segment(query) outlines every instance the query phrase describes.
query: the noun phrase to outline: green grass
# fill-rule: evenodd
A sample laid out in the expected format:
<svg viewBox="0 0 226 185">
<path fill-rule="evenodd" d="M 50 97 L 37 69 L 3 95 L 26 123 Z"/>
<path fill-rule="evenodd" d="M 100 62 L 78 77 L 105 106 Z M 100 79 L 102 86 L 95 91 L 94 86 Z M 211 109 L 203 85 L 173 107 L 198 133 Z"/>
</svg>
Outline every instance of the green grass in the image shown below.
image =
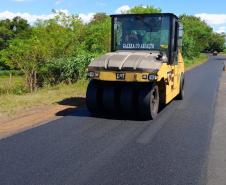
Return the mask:
<svg viewBox="0 0 226 185">
<path fill-rule="evenodd" d="M 86 92 L 86 88 L 88 84 L 88 81 L 78 81 L 77 83 L 70 85 L 61 84 L 53 87 L 48 87 L 41 89 L 40 89 L 35 93 L 31 94 L 17 95 L 9 94 L 1 95 L 0 98 L 0 116 L 8 116 L 13 117 L 15 113 L 22 110 L 25 111 L 35 107 L 41 106 L 50 105 L 54 103 L 59 102 L 63 100 L 68 98 L 79 97 L 84 97 Z"/>
<path fill-rule="evenodd" d="M 28 88 L 27 90 L 25 80 L 23 76 L 11 76 L 13 77 L 7 76 L 0 76 L 0 95 L 9 94 L 14 94 L 18 95 L 27 93 L 28 92 Z"/>
<path fill-rule="evenodd" d="M 218 53 L 221 55 L 225 56 L 226 54 L 226 47 L 222 52 Z"/>
<path fill-rule="evenodd" d="M 224 49 L 223 54 L 225 54 L 226 56 L 226 49 Z"/>
<path fill-rule="evenodd" d="M 207 61 L 208 60 L 208 56 L 205 54 L 200 54 L 200 56 L 194 59 L 190 59 L 184 58 L 185 68 L 187 70 L 191 69 Z"/>
</svg>

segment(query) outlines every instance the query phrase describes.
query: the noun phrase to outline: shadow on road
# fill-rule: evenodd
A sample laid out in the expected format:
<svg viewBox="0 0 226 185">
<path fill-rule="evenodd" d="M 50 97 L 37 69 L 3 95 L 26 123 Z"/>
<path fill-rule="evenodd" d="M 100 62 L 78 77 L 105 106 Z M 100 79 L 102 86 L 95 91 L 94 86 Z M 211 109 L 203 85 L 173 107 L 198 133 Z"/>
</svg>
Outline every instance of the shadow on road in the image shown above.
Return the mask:
<svg viewBox="0 0 226 185">
<path fill-rule="evenodd" d="M 59 102 L 56 102 L 61 105 L 74 106 L 80 107 L 85 105 L 85 98 L 83 97 L 70 97 L 72 98 L 67 98 Z"/>
<path fill-rule="evenodd" d="M 59 102 L 56 102 L 60 105 L 64 105 L 65 107 L 65 109 L 56 113 L 56 114 L 54 115 L 63 117 L 67 116 L 86 117 L 90 117 L 107 119 L 116 120 L 122 120 L 141 121 L 149 121 L 146 119 L 142 119 L 135 115 L 121 115 L 103 114 L 91 114 L 86 107 L 86 102 L 85 98 L 81 97 L 71 97 L 73 98 L 68 98 L 63 100 Z M 168 105 L 161 105 L 159 109 L 159 114 L 161 114 Z"/>
<path fill-rule="evenodd" d="M 60 105 L 66 106 L 65 107 L 65 109 L 56 113 L 56 116 L 65 116 L 72 115 L 79 113 L 82 108 L 84 109 L 85 105 L 85 98 L 83 97 L 70 97 L 72 98 L 67 98 L 59 102 L 56 102 Z M 77 114 L 76 116 L 78 116 Z"/>
</svg>

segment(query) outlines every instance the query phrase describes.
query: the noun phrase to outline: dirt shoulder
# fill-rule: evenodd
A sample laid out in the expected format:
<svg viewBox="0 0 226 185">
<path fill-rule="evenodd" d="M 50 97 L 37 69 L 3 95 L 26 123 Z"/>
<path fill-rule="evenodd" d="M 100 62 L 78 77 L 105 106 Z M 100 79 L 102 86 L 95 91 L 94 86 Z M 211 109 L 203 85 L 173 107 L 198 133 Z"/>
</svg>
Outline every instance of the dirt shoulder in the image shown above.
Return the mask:
<svg viewBox="0 0 226 185">
<path fill-rule="evenodd" d="M 72 108 L 73 107 L 62 105 L 51 105 L 53 106 L 44 107 L 40 107 L 34 111 L 35 110 L 32 110 L 28 111 L 26 115 L 17 117 L 17 118 L 11 120 L 3 119 L 0 122 L 0 139 L 2 139 L 10 136 L 16 133 L 24 131 L 31 128 L 39 126 L 46 123 L 47 122 L 59 118 L 59 116 L 56 116 L 56 112 L 58 112 L 64 110 L 68 108 Z"/>
<path fill-rule="evenodd" d="M 17 113 L 17 117 L 13 119 L 7 118 L 1 119 L 0 122 L 0 139 L 2 139 L 23 131 L 42 125 L 54 120 L 58 119 L 64 116 L 69 114 L 73 111 L 79 107 L 83 107 L 85 103 L 85 99 L 83 98 L 79 98 L 79 100 L 74 98 L 70 98 L 65 101 L 46 106 L 42 106 L 31 109 L 24 114 L 24 116 L 22 113 L 19 117 L 19 113 Z"/>
</svg>

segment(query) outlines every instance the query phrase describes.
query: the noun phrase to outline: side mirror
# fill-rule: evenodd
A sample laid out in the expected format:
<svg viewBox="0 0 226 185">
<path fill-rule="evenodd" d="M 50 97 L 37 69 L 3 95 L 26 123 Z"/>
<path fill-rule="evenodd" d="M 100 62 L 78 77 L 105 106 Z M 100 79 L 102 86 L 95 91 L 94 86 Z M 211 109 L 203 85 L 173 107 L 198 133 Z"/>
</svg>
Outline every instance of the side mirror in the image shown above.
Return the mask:
<svg viewBox="0 0 226 185">
<path fill-rule="evenodd" d="M 182 23 L 179 22 L 179 35 L 178 35 L 180 40 L 181 39 L 183 38 L 183 32 L 184 32 Z"/>
<path fill-rule="evenodd" d="M 184 32 L 182 23 L 179 23 L 179 28 L 178 41 L 178 47 L 182 48 L 180 47 L 182 47 L 183 33 Z"/>
<path fill-rule="evenodd" d="M 168 59 L 166 55 L 162 52 L 160 52 L 156 58 L 156 60 L 162 61 L 163 63 L 167 63 L 168 61 Z"/>
</svg>

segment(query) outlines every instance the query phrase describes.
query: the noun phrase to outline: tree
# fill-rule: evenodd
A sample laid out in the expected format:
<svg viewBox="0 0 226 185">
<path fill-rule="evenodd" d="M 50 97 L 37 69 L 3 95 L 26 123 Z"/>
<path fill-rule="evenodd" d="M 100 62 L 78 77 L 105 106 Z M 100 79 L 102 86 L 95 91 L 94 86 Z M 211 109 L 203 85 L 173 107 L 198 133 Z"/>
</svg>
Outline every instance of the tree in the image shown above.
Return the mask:
<svg viewBox="0 0 226 185">
<path fill-rule="evenodd" d="M 209 45 L 207 49 L 208 51 L 212 51 L 213 53 L 213 51 L 222 52 L 224 50 L 225 38 L 223 34 L 213 33 L 212 34 L 209 40 Z"/>
<path fill-rule="evenodd" d="M 135 6 L 126 12 L 129 13 L 135 14 L 150 13 L 161 13 L 161 9 L 159 8 L 153 7 L 155 6 L 147 5 L 148 6 L 138 5 L 140 6 Z"/>
<path fill-rule="evenodd" d="M 204 51 L 204 49 L 208 47 L 209 42 L 209 38 L 210 38 L 213 31 L 211 27 L 209 26 L 203 21 L 199 18 L 194 16 L 182 15 L 181 17 L 180 15 L 180 20 L 183 24 L 184 30 L 183 43 L 183 47 L 182 51 L 184 56 L 189 58 L 193 58 L 199 56 L 200 52 Z"/>
<path fill-rule="evenodd" d="M 41 42 L 35 37 L 28 39 L 15 39 L 11 41 L 10 42 L 8 47 L 0 52 L 0 56 L 3 61 L 11 67 L 14 68 L 18 68 L 23 71 L 25 75 L 27 83 L 28 88 L 29 86 L 30 92 L 33 92 L 37 87 L 37 73 L 39 66 L 40 66 L 45 62 L 47 57 L 46 50 L 41 44 Z"/>
<path fill-rule="evenodd" d="M 11 20 L 8 19 L 0 21 L 0 50 L 7 48 L 10 40 L 16 38 L 28 38 L 31 34 L 31 28 L 26 20 L 21 18 L 22 17 L 16 17 Z M 9 69 L 9 65 L 8 67 L 4 62 L 0 60 L 0 68 L 7 69 Z"/>
<path fill-rule="evenodd" d="M 30 26 L 26 20 L 20 17 L 16 17 L 11 20 L 7 19 L 5 20 L 1 20 L 0 23 L 0 49 L 2 49 L 6 47 L 7 45 L 7 41 L 13 38 L 17 38 L 16 37 L 20 38 L 24 38 L 30 35 Z"/>
<path fill-rule="evenodd" d="M 14 35 L 14 37 L 25 38 L 27 38 L 30 34 L 31 33 L 30 26 L 28 23 L 28 21 L 18 16 L 16 17 L 14 17 L 11 22 L 10 25 L 10 30 L 12 30 Z"/>
<path fill-rule="evenodd" d="M 56 16 L 55 18 L 48 20 L 44 21 L 40 21 L 34 26 L 33 30 L 33 34 L 39 38 L 40 42 L 48 48 L 49 54 L 50 54 L 52 58 L 57 58 L 75 56 L 79 53 L 82 47 L 82 42 L 84 41 L 85 27 L 85 26 L 79 17 L 75 15 L 67 15 L 63 12 L 59 12 Z"/>
<path fill-rule="evenodd" d="M 90 23 L 92 24 L 93 23 L 102 23 L 100 22 L 107 20 L 105 19 L 109 19 L 109 16 L 105 13 L 103 13 L 99 12 L 101 13 L 96 13 L 93 17 Z"/>
<path fill-rule="evenodd" d="M 86 33 L 84 39 L 84 46 L 87 52 L 96 53 L 101 54 L 110 51 L 110 40 L 111 24 L 110 17 L 105 14 L 101 13 L 97 13 L 94 17 L 92 21 L 86 26 Z"/>
<path fill-rule="evenodd" d="M 7 41 L 13 38 L 14 34 L 13 36 L 13 30 L 11 28 L 11 21 L 8 19 L 0 21 L 0 50 L 5 48 L 7 45 Z"/>
</svg>

